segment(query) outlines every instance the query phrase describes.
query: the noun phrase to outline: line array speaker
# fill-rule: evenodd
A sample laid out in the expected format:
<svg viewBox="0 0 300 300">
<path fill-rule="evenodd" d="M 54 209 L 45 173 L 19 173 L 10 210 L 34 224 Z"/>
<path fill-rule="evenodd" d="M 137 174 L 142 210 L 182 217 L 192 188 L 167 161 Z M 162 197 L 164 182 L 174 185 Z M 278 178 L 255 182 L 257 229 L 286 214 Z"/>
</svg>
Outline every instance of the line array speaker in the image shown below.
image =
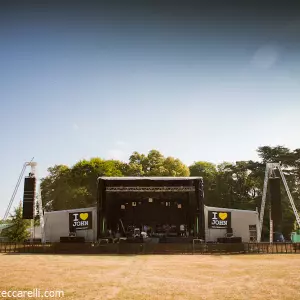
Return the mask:
<svg viewBox="0 0 300 300">
<path fill-rule="evenodd" d="M 270 178 L 269 181 L 270 200 L 271 206 L 271 216 L 273 221 L 274 231 L 279 231 L 281 230 L 282 220 L 282 210 L 281 199 L 280 178 L 275 177 L 277 178 Z"/>
<path fill-rule="evenodd" d="M 36 194 L 36 178 L 34 177 L 25 177 L 24 186 L 23 206 L 23 219 L 33 219 L 34 217 L 34 202 Z"/>
</svg>

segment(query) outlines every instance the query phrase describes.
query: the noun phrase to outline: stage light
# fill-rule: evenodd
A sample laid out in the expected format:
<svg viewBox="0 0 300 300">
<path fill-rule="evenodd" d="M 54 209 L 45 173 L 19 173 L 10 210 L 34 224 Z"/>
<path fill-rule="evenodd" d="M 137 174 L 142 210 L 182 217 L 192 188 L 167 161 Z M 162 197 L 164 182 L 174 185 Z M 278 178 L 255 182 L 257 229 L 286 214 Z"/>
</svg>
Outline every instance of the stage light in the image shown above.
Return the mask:
<svg viewBox="0 0 300 300">
<path fill-rule="evenodd" d="M 125 205 L 121 205 L 121 209 L 125 209 Z"/>
<path fill-rule="evenodd" d="M 149 198 L 149 202 L 153 202 L 153 199 L 151 198 Z"/>
<path fill-rule="evenodd" d="M 132 206 L 136 206 L 136 202 L 132 202 Z"/>
</svg>

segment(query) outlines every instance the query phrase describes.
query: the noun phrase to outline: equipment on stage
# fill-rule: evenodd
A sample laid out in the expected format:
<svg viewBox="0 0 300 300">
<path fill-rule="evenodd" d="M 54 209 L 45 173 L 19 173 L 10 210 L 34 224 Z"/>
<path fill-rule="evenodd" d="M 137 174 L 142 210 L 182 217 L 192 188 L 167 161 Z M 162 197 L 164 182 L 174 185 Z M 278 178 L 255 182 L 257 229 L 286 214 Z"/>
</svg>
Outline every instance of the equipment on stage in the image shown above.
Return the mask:
<svg viewBox="0 0 300 300">
<path fill-rule="evenodd" d="M 83 237 L 70 236 L 66 237 L 60 237 L 60 243 L 85 243 L 85 238 Z"/>
<path fill-rule="evenodd" d="M 240 237 L 225 237 L 223 238 L 218 238 L 217 241 L 219 243 L 242 243 L 242 238 Z"/>
<path fill-rule="evenodd" d="M 225 235 L 226 238 L 230 238 L 234 237 L 233 233 L 233 229 L 231 228 L 227 228 L 227 233 Z"/>
<path fill-rule="evenodd" d="M 133 237 L 136 238 L 137 238 L 141 237 L 141 232 L 139 228 L 135 228 L 134 230 Z"/>
</svg>

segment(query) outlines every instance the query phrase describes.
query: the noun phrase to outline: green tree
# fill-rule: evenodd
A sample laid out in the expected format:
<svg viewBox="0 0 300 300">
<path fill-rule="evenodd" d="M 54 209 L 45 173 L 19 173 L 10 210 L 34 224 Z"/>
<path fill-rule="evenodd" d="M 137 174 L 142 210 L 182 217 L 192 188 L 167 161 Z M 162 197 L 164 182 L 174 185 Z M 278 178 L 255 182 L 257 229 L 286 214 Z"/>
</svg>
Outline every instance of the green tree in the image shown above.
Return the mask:
<svg viewBox="0 0 300 300">
<path fill-rule="evenodd" d="M 4 236 L 8 238 L 10 241 L 15 242 L 22 242 L 30 236 L 30 234 L 28 230 L 30 226 L 30 220 L 26 220 L 22 219 L 22 209 L 21 207 L 17 207 L 16 209 L 15 207 L 14 213 L 11 217 L 11 221 L 12 226 L 8 228 L 4 231 Z"/>
<path fill-rule="evenodd" d="M 46 211 L 58 210 L 62 210 L 68 208 L 68 203 L 72 201 L 73 188 L 71 184 L 71 171 L 68 166 L 62 165 L 56 165 L 53 167 L 48 168 L 48 176 L 41 180 L 41 193 L 42 197 L 43 207 Z"/>
<path fill-rule="evenodd" d="M 93 158 L 90 160 L 84 160 L 80 161 L 70 168 L 63 165 L 58 165 L 48 169 L 48 176 L 42 179 L 41 186 L 43 205 L 46 211 L 88 207 L 96 205 L 97 189 L 97 178 L 101 176 L 123 176 L 122 172 L 126 170 L 124 163 L 113 160 L 103 160 L 99 158 Z"/>
<path fill-rule="evenodd" d="M 160 172 L 162 176 L 181 177 L 186 177 L 190 176 L 190 172 L 189 168 L 185 165 L 178 159 L 176 159 L 172 157 L 167 157 L 163 162 L 161 167 L 162 167 Z"/>
<path fill-rule="evenodd" d="M 262 160 L 263 163 L 272 162 L 280 162 L 280 161 L 285 165 L 290 165 L 290 164 L 293 159 L 291 151 L 287 148 L 283 146 L 269 147 L 271 146 L 262 146 L 264 147 L 259 147 L 257 150 L 259 156 Z"/>
<path fill-rule="evenodd" d="M 155 150 L 151 150 L 147 155 L 135 152 L 130 156 L 129 160 L 128 169 L 132 172 L 133 176 L 172 176 L 176 177 L 183 176 L 189 176 L 189 168 L 185 165 L 178 159 L 171 157 L 165 158 L 159 151 Z"/>
<path fill-rule="evenodd" d="M 206 205 L 212 205 L 210 206 L 218 205 L 218 201 L 219 197 L 217 193 L 216 187 L 217 179 L 217 170 L 216 165 L 213 164 L 209 162 L 201 161 L 197 161 L 199 162 L 194 162 L 189 168 L 190 172 L 190 176 L 202 177 L 204 182 L 204 191 L 205 201 Z"/>
</svg>

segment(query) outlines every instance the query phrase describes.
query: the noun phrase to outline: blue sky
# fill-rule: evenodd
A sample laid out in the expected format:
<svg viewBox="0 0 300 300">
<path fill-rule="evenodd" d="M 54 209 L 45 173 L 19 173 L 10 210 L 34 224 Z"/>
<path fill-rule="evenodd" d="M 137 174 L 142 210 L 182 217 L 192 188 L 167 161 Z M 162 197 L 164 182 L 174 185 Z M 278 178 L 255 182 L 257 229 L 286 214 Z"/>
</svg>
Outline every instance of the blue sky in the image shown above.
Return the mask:
<svg viewBox="0 0 300 300">
<path fill-rule="evenodd" d="M 2 168 L 0 200 L 0 216 L 4 213 L 24 162 L 34 157 L 38 164 L 38 176 L 45 176 L 47 168 L 56 164 L 71 165 L 84 158 L 99 157 L 126 160 L 133 151 L 147 152 L 151 149 L 158 149 L 165 155 L 179 157 L 186 165 L 198 160 L 215 162 L 257 159 L 256 148 L 262 145 L 284 145 L 293 149 L 300 147 L 299 135 L 300 129 L 299 115 L 300 109 L 300 49 L 299 45 L 300 27 L 299 15 L 289 12 L 281 13 L 280 18 L 272 14 L 255 16 L 246 13 L 241 17 L 238 12 L 227 12 L 219 18 L 221 10 L 197 13 L 188 10 L 180 14 L 180 10 L 173 13 L 159 9 L 150 11 L 79 10 L 41 10 L 32 8 L 18 9 L 7 8 L 2 12 L 0 25 L 0 135 L 1 139 L 0 158 Z M 15 205 L 20 198 L 23 193 L 19 193 Z"/>
</svg>

